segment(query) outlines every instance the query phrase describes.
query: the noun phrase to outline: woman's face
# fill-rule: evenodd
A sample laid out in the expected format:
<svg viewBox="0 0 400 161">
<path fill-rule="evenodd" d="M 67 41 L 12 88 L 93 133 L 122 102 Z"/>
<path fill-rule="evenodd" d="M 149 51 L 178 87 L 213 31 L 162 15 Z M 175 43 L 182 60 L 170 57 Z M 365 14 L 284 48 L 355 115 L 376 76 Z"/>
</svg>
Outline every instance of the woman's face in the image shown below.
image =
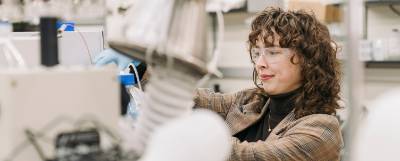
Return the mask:
<svg viewBox="0 0 400 161">
<path fill-rule="evenodd" d="M 289 92 L 294 90 L 301 86 L 301 70 L 298 56 L 295 51 L 287 48 L 281 48 L 279 44 L 279 37 L 275 35 L 275 40 L 273 47 L 265 47 L 264 43 L 260 41 L 257 42 L 257 47 L 251 51 L 251 55 L 254 62 L 256 70 L 258 74 L 258 78 L 261 80 L 263 88 L 267 94 L 272 95 L 280 94 Z M 293 57 L 293 64 L 291 61 L 291 57 Z"/>
</svg>

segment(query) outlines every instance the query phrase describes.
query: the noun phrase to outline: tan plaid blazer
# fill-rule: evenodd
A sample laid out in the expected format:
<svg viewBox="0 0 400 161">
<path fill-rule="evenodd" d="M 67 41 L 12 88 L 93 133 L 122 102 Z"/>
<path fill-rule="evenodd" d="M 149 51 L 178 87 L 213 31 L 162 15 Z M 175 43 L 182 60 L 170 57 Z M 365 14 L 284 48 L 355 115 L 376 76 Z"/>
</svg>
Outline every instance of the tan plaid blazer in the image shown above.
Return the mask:
<svg viewBox="0 0 400 161">
<path fill-rule="evenodd" d="M 229 161 L 336 161 L 340 158 L 339 154 L 343 144 L 339 123 L 335 116 L 324 114 L 313 114 L 297 119 L 295 119 L 293 110 L 275 127 L 269 136 L 265 141 L 249 142 L 240 142 L 237 138 L 232 137 L 233 146 Z M 243 130 L 251 125 L 261 118 L 262 114 L 267 111 L 264 105 L 269 102 L 267 98 L 256 92 L 256 89 L 250 89 L 230 94 L 223 94 L 215 93 L 208 89 L 197 89 L 195 97 L 195 107 L 200 108 L 206 108 L 214 111 L 220 114 L 226 121 L 233 135 Z"/>
</svg>

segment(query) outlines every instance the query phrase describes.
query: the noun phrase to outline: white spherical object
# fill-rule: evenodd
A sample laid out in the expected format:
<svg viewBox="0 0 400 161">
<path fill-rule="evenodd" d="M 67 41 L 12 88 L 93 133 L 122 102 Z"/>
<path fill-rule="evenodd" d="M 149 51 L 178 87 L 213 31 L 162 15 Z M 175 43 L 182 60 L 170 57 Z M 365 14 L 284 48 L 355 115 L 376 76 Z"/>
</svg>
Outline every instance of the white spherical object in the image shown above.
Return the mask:
<svg viewBox="0 0 400 161">
<path fill-rule="evenodd" d="M 225 123 L 217 114 L 204 110 L 196 110 L 192 115 L 179 118 L 168 123 L 157 129 L 151 138 L 147 148 L 143 156 L 140 160 L 143 161 L 225 161 L 230 153 L 231 148 L 230 137 L 230 133 Z"/>
<path fill-rule="evenodd" d="M 400 87 L 385 93 L 375 100 L 371 104 L 369 108 L 370 110 L 367 116 L 360 126 L 359 126 L 357 134 L 355 138 L 356 139 L 352 156 L 352 161 L 372 161 L 383 160 L 387 161 L 394 160 L 399 160 L 398 155 L 400 144 Z"/>
</svg>

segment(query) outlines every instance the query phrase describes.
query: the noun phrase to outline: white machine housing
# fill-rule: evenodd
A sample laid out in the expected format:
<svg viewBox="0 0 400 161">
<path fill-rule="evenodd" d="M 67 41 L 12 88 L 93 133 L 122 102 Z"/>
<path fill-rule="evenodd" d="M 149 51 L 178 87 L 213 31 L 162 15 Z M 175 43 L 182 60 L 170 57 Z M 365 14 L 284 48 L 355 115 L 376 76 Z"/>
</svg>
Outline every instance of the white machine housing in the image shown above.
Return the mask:
<svg viewBox="0 0 400 161">
<path fill-rule="evenodd" d="M 64 66 L 85 65 L 87 66 L 91 64 L 91 59 L 93 60 L 97 54 L 104 50 L 104 36 L 102 30 L 96 29 L 97 30 L 73 31 L 65 31 L 58 35 L 58 48 L 59 54 L 58 56 L 60 64 Z M 33 67 L 41 65 L 40 48 L 40 32 L 13 32 L 11 38 L 13 44 L 21 54 L 26 63 L 28 67 Z M 4 54 L 0 49 L 0 67 L 6 67 L 7 63 Z"/>
<path fill-rule="evenodd" d="M 119 85 L 117 77 L 116 70 L 112 68 L 86 68 L 78 67 L 74 68 L 56 67 L 51 68 L 18 69 L 0 71 L 0 156 L 0 160 L 4 160 L 16 146 L 21 144 L 27 138 L 23 131 L 28 128 L 35 132 L 45 133 L 45 137 L 38 139 L 39 143 L 44 149 L 44 153 L 47 155 L 53 154 L 54 142 L 54 137 L 60 132 L 68 132 L 77 127 L 68 122 L 63 122 L 54 128 L 47 131 L 39 131 L 44 127 L 58 119 L 67 117 L 75 121 L 79 119 L 92 117 L 113 130 L 117 128 L 120 112 L 120 100 Z M 31 144 L 27 143 L 15 161 L 38 161 L 41 160 Z M 42 141 L 47 139 L 47 143 Z"/>
</svg>

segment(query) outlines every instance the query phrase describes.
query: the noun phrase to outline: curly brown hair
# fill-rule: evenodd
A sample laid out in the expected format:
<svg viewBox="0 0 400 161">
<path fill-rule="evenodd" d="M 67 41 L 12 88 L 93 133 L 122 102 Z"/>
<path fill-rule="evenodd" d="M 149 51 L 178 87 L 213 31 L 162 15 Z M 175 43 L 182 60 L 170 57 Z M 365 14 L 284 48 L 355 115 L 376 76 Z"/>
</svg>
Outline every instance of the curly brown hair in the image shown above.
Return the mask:
<svg viewBox="0 0 400 161">
<path fill-rule="evenodd" d="M 301 69 L 302 84 L 300 92 L 295 98 L 294 104 L 295 108 L 295 116 L 298 118 L 312 114 L 336 114 L 336 109 L 340 108 L 338 103 L 340 88 L 340 77 L 341 75 L 339 62 L 336 56 L 338 49 L 336 43 L 332 40 L 327 27 L 317 20 L 314 14 L 303 10 L 293 11 L 285 11 L 279 8 L 267 8 L 258 14 L 252 22 L 251 27 L 251 32 L 248 37 L 249 53 L 256 45 L 257 40 L 262 39 L 266 47 L 272 46 L 275 41 L 275 35 L 279 35 L 279 46 L 285 48 L 289 48 L 295 51 L 298 56 Z M 263 89 L 257 85 L 257 72 L 253 68 L 253 82 L 258 88 Z M 294 64 L 292 56 L 291 61 Z"/>
</svg>

